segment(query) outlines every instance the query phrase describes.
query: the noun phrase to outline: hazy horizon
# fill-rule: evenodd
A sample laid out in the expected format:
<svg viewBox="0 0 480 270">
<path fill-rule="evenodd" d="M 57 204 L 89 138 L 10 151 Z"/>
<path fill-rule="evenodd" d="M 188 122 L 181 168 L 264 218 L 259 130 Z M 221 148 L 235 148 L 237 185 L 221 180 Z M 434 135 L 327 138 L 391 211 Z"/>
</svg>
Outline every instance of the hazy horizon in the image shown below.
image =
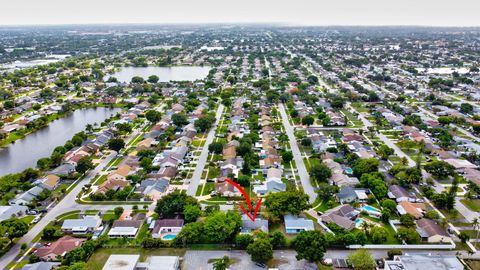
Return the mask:
<svg viewBox="0 0 480 270">
<path fill-rule="evenodd" d="M 443 0 L 406 0 L 399 2 L 380 0 L 338 0 L 334 1 L 308 0 L 299 1 L 271 0 L 245 0 L 238 3 L 218 0 L 205 0 L 201 1 L 187 0 L 168 1 L 146 0 L 129 1 L 125 0 L 85 0 L 77 2 L 61 0 L 27 0 L 23 1 L 5 1 L 0 12 L 0 26 L 101 24 L 278 24 L 294 26 L 434 26 L 473 27 L 480 26 L 480 17 L 477 12 L 480 8 L 480 1 L 466 0 L 458 0 L 454 2 Z"/>
</svg>

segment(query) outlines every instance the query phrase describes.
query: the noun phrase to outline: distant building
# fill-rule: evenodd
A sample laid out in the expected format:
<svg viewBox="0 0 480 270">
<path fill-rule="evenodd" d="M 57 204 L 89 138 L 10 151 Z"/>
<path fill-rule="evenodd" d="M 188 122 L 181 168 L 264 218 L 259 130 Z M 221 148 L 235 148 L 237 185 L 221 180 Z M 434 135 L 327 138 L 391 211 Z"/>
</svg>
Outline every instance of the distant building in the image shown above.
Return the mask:
<svg viewBox="0 0 480 270">
<path fill-rule="evenodd" d="M 441 255 L 419 254 L 408 254 L 400 256 L 395 256 L 394 260 L 389 260 L 385 261 L 384 270 L 417 270 L 421 269 L 442 270 L 461 270 L 465 269 L 463 265 L 456 256 L 452 255 Z"/>
</svg>

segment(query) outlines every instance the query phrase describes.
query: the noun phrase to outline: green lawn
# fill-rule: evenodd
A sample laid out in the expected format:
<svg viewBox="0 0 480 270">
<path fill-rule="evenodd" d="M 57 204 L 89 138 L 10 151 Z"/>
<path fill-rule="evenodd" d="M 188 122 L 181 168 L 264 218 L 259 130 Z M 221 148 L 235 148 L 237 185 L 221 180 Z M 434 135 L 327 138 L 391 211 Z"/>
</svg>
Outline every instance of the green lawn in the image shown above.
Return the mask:
<svg viewBox="0 0 480 270">
<path fill-rule="evenodd" d="M 461 202 L 467 207 L 471 210 L 474 211 L 479 212 L 480 210 L 480 200 L 476 199 L 475 200 L 465 199 L 461 199 Z"/>
</svg>

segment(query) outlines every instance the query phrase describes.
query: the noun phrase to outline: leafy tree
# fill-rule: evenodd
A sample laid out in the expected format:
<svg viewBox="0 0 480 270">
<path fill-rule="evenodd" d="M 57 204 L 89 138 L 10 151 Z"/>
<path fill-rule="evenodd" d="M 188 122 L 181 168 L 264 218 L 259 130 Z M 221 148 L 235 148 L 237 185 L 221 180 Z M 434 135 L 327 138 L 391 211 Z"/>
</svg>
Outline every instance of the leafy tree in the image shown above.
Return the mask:
<svg viewBox="0 0 480 270">
<path fill-rule="evenodd" d="M 273 258 L 273 248 L 270 242 L 266 239 L 256 239 L 253 243 L 249 244 L 247 248 L 247 252 L 251 257 L 252 261 L 257 262 L 265 263 L 266 262 Z"/>
<path fill-rule="evenodd" d="M 319 231 L 304 231 L 299 233 L 296 237 L 292 242 L 292 246 L 298 254 L 296 256 L 297 260 L 305 259 L 311 262 L 319 262 L 322 260 L 327 247 L 327 242 L 325 236 Z"/>
<path fill-rule="evenodd" d="M 44 240 L 52 240 L 56 239 L 57 235 L 57 229 L 55 227 L 51 226 L 48 226 L 43 229 L 41 238 Z"/>
<path fill-rule="evenodd" d="M 108 141 L 108 145 L 109 149 L 113 150 L 117 152 L 119 152 L 125 145 L 125 143 L 123 139 L 119 138 L 113 138 Z"/>
<path fill-rule="evenodd" d="M 370 232 L 372 240 L 373 243 L 377 244 L 381 244 L 386 242 L 388 236 L 388 232 L 385 228 L 377 226 L 374 226 L 371 230 Z"/>
<path fill-rule="evenodd" d="M 202 242 L 203 236 L 203 223 L 197 222 L 192 222 L 194 223 L 189 223 L 182 227 L 182 229 L 179 234 L 175 237 L 174 242 L 173 242 L 175 246 L 184 246 L 187 244 L 193 244 Z"/>
<path fill-rule="evenodd" d="M 310 172 L 311 177 L 320 182 L 327 182 L 328 180 L 332 175 L 332 173 L 328 166 L 322 163 L 318 164 L 315 164 L 315 165 L 311 167 Z"/>
<path fill-rule="evenodd" d="M 408 214 L 401 215 L 400 218 L 400 223 L 404 226 L 408 228 L 414 227 L 415 226 L 415 222 L 413 216 L 407 213 Z"/>
<path fill-rule="evenodd" d="M 204 230 L 203 234 L 205 241 L 213 243 L 224 243 L 225 241 L 233 239 L 238 230 L 239 230 L 242 223 L 241 218 L 239 213 L 234 211 L 230 211 L 226 212 L 216 212 L 211 215 L 206 217 L 204 221 Z"/>
<path fill-rule="evenodd" d="M 137 83 L 139 84 L 144 83 L 144 79 L 142 77 L 138 76 L 134 76 L 133 78 L 132 76 L 131 82 L 133 83 Z"/>
<path fill-rule="evenodd" d="M 401 240 L 404 241 L 409 244 L 415 244 L 420 242 L 420 237 L 414 228 L 399 228 L 397 232 L 396 237 Z"/>
<path fill-rule="evenodd" d="M 208 149 L 210 153 L 221 154 L 223 150 L 224 145 L 220 142 L 212 142 L 208 147 Z"/>
<path fill-rule="evenodd" d="M 373 158 L 369 158 L 367 159 L 358 159 L 354 162 L 352 167 L 354 175 L 358 177 L 360 177 L 365 173 L 377 172 L 379 167 L 380 163 L 377 159 Z"/>
<path fill-rule="evenodd" d="M 471 104 L 467 103 L 462 103 L 460 106 L 460 110 L 462 113 L 469 114 L 473 112 L 473 106 Z"/>
<path fill-rule="evenodd" d="M 187 116 L 184 114 L 173 114 L 171 118 L 173 123 L 174 124 L 179 127 L 181 127 L 188 124 L 189 122 Z"/>
<path fill-rule="evenodd" d="M 247 175 L 240 175 L 238 178 L 238 179 L 239 180 L 235 181 L 243 187 L 247 187 L 251 185 L 250 184 L 251 178 Z"/>
<path fill-rule="evenodd" d="M 149 76 L 147 81 L 150 83 L 157 83 L 159 81 L 159 77 L 156 75 L 153 75 Z"/>
<path fill-rule="evenodd" d="M 368 250 L 364 249 L 358 249 L 358 250 L 352 253 L 348 256 L 348 259 L 350 263 L 354 268 L 356 270 L 374 270 L 376 266 L 375 260 L 373 258 L 371 254 Z"/>
<path fill-rule="evenodd" d="M 90 158 L 91 157 L 86 156 L 84 157 L 82 157 L 77 163 L 77 165 L 75 169 L 78 172 L 82 174 L 91 169 L 95 167 L 94 166 Z"/>
<path fill-rule="evenodd" d="M 157 201 L 157 205 L 156 206 L 155 211 L 160 217 L 165 218 L 170 218 L 184 211 L 186 205 L 198 205 L 197 200 L 193 197 L 187 195 L 179 191 L 175 191 L 162 197 L 161 199 Z"/>
<path fill-rule="evenodd" d="M 220 259 L 215 261 L 213 264 L 213 269 L 216 270 L 227 270 L 230 262 L 230 260 L 228 256 L 224 256 L 224 257 Z"/>
<path fill-rule="evenodd" d="M 200 132 L 204 132 L 209 129 L 211 128 L 215 121 L 216 120 L 214 116 L 206 115 L 207 116 L 202 116 L 194 122 L 194 125 L 196 129 Z"/>
<path fill-rule="evenodd" d="M 315 120 L 314 117 L 310 116 L 306 116 L 302 118 L 302 124 L 305 125 L 309 126 L 313 124 Z"/>
<path fill-rule="evenodd" d="M 155 110 L 148 110 L 145 114 L 146 119 L 151 122 L 154 123 L 158 122 L 161 118 L 161 113 Z"/>
<path fill-rule="evenodd" d="M 282 160 L 286 163 L 290 163 L 293 159 L 293 155 L 291 151 L 283 151 L 282 154 Z"/>
<path fill-rule="evenodd" d="M 269 236 L 270 243 L 271 243 L 273 248 L 276 249 L 282 247 L 284 247 L 286 244 L 286 239 L 282 232 L 277 231 L 275 232 L 274 232 L 270 235 Z"/>
<path fill-rule="evenodd" d="M 394 149 L 391 148 L 384 144 L 382 144 L 377 150 L 377 154 L 381 156 L 383 158 L 381 159 L 387 160 L 389 156 L 394 154 Z"/>
<path fill-rule="evenodd" d="M 124 208 L 120 206 L 119 207 L 115 207 L 114 209 L 114 213 L 117 218 L 121 216 L 121 215 L 124 211 Z"/>
<path fill-rule="evenodd" d="M 187 223 L 196 221 L 201 214 L 201 210 L 200 206 L 196 204 L 191 204 L 193 205 L 185 205 L 184 208 L 183 212 L 185 221 Z"/>
<path fill-rule="evenodd" d="M 235 239 L 235 242 L 237 246 L 243 249 L 247 248 L 248 245 L 252 243 L 253 243 L 254 240 L 252 235 L 248 234 L 238 234 Z"/>
<path fill-rule="evenodd" d="M 265 203 L 266 210 L 275 217 L 280 217 L 286 214 L 290 213 L 295 215 L 299 214 L 310 207 L 308 200 L 308 196 L 302 192 L 294 190 L 295 191 L 276 192 L 278 193 L 270 193 L 266 196 Z"/>
<path fill-rule="evenodd" d="M 395 210 L 397 205 L 396 202 L 390 199 L 386 199 L 382 201 L 382 208 L 386 208 L 391 211 L 394 211 Z"/>
<path fill-rule="evenodd" d="M 424 166 L 425 170 L 433 175 L 433 176 L 438 177 L 445 178 L 449 176 L 453 176 L 455 173 L 455 168 L 451 165 L 448 163 L 444 161 L 436 160 L 437 161 L 432 161 L 428 163 Z"/>
<path fill-rule="evenodd" d="M 11 240 L 22 236 L 28 232 L 29 227 L 27 223 L 22 220 L 16 218 L 12 218 L 12 219 L 5 220 L 1 222 L 0 223 L 0 232 L 2 236 L 4 236 L 3 235 L 7 237 Z"/>
</svg>

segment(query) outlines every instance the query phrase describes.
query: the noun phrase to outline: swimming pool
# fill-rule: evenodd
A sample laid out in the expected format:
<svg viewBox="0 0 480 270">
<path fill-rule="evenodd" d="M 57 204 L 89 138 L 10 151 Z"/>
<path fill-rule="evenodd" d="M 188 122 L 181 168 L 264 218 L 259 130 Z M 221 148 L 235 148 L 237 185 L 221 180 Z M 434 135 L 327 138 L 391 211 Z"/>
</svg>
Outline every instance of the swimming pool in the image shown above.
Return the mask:
<svg viewBox="0 0 480 270">
<path fill-rule="evenodd" d="M 355 221 L 355 227 L 357 228 L 361 226 L 361 224 L 365 221 L 363 219 L 359 218 L 358 217 Z"/>
<path fill-rule="evenodd" d="M 381 214 L 380 210 L 378 210 L 378 209 L 371 206 L 367 204 L 362 206 L 361 210 L 365 211 L 369 214 L 375 215 L 376 216 L 380 216 Z"/>
<path fill-rule="evenodd" d="M 345 168 L 344 172 L 345 170 L 345 173 L 349 174 L 353 174 L 353 172 L 352 168 L 346 167 L 348 168 Z"/>
<path fill-rule="evenodd" d="M 162 240 L 172 240 L 176 238 L 176 235 L 174 234 L 167 234 L 162 236 Z"/>
</svg>

